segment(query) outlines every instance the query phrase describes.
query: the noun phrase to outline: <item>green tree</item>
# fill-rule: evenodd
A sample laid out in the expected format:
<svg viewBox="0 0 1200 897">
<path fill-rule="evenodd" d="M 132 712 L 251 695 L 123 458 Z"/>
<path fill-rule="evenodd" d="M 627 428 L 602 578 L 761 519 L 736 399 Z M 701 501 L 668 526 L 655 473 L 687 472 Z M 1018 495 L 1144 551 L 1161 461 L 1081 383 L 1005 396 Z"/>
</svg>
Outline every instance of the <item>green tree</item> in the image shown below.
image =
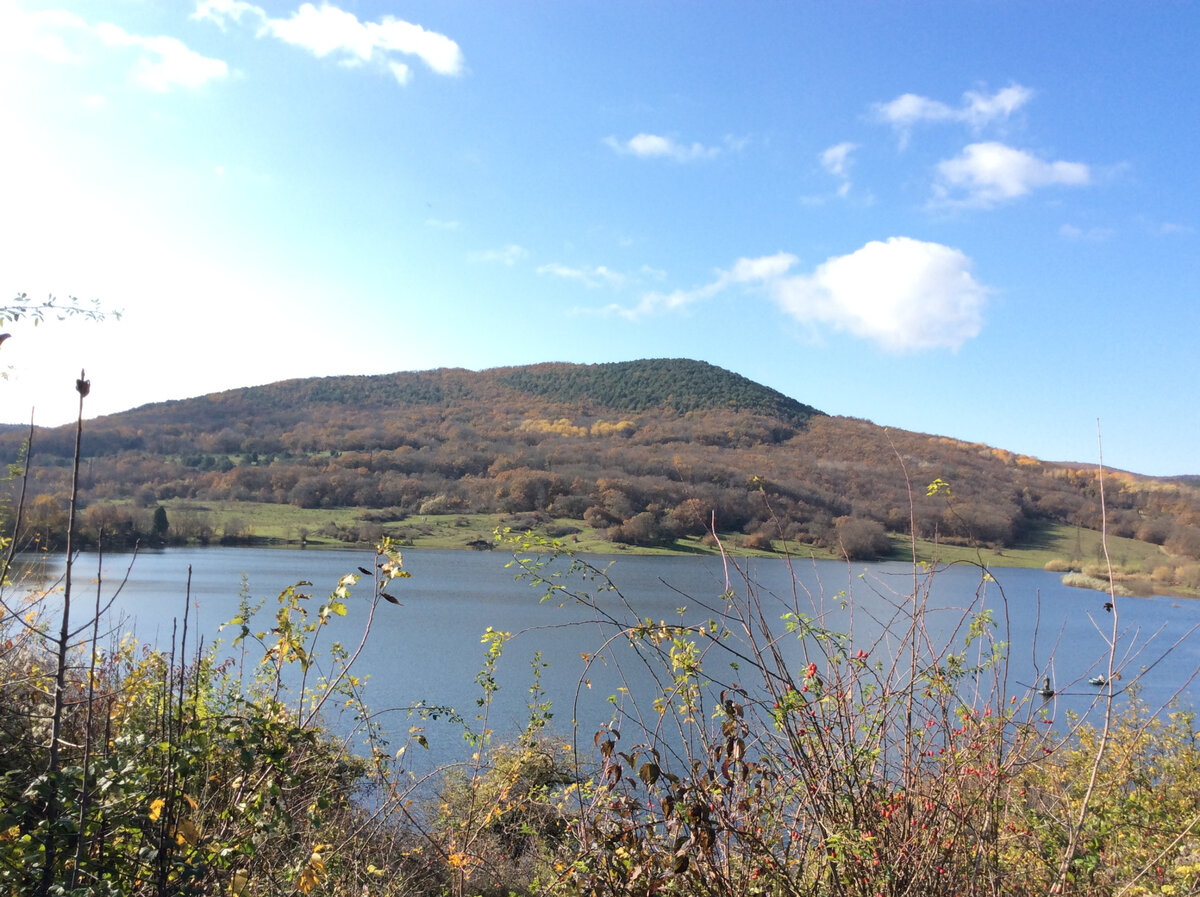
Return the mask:
<svg viewBox="0 0 1200 897">
<path fill-rule="evenodd" d="M 166 510 L 163 506 L 159 505 L 154 510 L 152 522 L 152 531 L 156 538 L 163 539 L 166 537 L 169 527 L 169 523 Z"/>
</svg>

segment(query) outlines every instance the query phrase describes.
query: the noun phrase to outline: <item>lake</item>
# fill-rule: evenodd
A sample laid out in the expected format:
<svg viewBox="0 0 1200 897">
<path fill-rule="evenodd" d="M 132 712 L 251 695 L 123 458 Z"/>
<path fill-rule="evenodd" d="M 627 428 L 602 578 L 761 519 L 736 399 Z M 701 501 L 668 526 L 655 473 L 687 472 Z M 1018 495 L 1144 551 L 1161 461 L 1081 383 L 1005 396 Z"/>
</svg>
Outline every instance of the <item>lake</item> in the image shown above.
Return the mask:
<svg viewBox="0 0 1200 897">
<path fill-rule="evenodd" d="M 401 740 L 413 723 L 404 709 L 419 701 L 452 707 L 474 724 L 481 690 L 474 680 L 484 661 L 481 635 L 487 627 L 514 633 L 497 668 L 499 689 L 487 725 L 499 733 L 516 733 L 528 717 L 530 666 L 536 651 L 545 665 L 542 684 L 554 707 L 553 727 L 561 734 L 577 719 L 582 743 L 614 712 L 611 701 L 626 676 L 635 694 L 655 688 L 654 681 L 626 650 L 585 670 L 582 655 L 594 653 L 614 631 L 595 622 L 595 610 L 543 601 L 531 584 L 516 581 L 506 552 L 410 550 L 403 557 L 412 579 L 395 581 L 390 589 L 402 606 L 381 603 L 355 672 L 368 676 L 367 701 L 387 730 Z M 374 564 L 370 551 L 221 548 L 180 548 L 104 556 L 99 590 L 108 597 L 129 571 L 110 614 L 109 637 L 132 631 L 140 641 L 169 646 L 174 623 L 182 621 L 191 566 L 189 642 L 201 634 L 208 645 L 223 639 L 225 653 L 233 633 L 218 628 L 237 613 L 240 592 L 265 601 L 256 629 L 271 629 L 278 592 L 302 579 L 313 583 L 314 607 L 346 574 Z M 1058 693 L 1048 712 L 1086 711 L 1098 691 L 1086 681 L 1106 668 L 1106 641 L 1114 618 L 1103 610 L 1107 595 L 1063 586 L 1058 574 L 1022 569 L 998 569 L 996 583 L 982 583 L 977 568 L 955 567 L 938 572 L 927 595 L 934 640 L 947 637 L 981 588 L 1001 625 L 1007 619 L 1010 658 L 1009 693 L 1028 697 L 1048 675 Z M 761 597 L 775 623 L 791 601 L 833 630 L 853 632 L 855 648 L 865 646 L 875 655 L 889 651 L 889 620 L 913 589 L 914 569 L 905 563 L 844 564 L 837 561 L 739 560 Z M 1151 597 L 1119 599 L 1121 685 L 1138 679 L 1142 697 L 1155 709 L 1177 697 L 1185 707 L 1195 707 L 1200 696 L 1194 681 L 1200 662 L 1200 634 L 1188 636 L 1200 623 L 1200 601 Z M 727 569 L 720 558 L 611 556 L 588 559 L 606 570 L 641 619 L 672 620 L 702 621 L 723 604 L 727 575 L 739 594 L 746 588 L 737 568 Z M 335 619 L 330 635 L 353 649 L 359 642 L 371 589 L 365 581 L 354 588 L 346 618 Z M 96 592 L 96 556 L 83 555 L 75 568 L 76 608 L 93 606 Z M 460 731 L 430 722 L 425 731 L 439 759 L 465 751 Z M 600 605 L 628 622 L 634 619 L 615 594 L 604 593 Z M 43 561 L 45 576 L 61 572 L 61 558 Z M 737 678 L 723 658 L 714 674 Z M 798 659 L 794 638 L 780 643 Z M 350 721 L 329 721 L 337 729 Z"/>
</svg>

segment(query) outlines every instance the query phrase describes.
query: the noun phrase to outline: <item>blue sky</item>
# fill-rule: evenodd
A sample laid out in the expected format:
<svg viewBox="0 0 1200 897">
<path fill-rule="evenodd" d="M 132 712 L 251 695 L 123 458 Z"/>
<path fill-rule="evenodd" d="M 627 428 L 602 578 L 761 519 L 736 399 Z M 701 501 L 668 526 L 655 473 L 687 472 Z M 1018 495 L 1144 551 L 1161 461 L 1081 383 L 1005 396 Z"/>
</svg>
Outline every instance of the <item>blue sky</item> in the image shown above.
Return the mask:
<svg viewBox="0 0 1200 897">
<path fill-rule="evenodd" d="M 79 368 L 94 382 L 87 415 L 296 376 L 690 356 L 728 368 L 828 412 L 1010 449 L 1049 460 L 1096 461 L 1098 420 L 1107 465 L 1157 475 L 1200 473 L 1200 310 L 1200 5 L 1177 3 L 849 3 L 251 2 L 247 0 L 0 0 L 0 291 L 98 299 L 121 320 L 6 325 L 13 336 L 1 349 L 0 420 L 57 424 L 73 418 Z"/>
</svg>

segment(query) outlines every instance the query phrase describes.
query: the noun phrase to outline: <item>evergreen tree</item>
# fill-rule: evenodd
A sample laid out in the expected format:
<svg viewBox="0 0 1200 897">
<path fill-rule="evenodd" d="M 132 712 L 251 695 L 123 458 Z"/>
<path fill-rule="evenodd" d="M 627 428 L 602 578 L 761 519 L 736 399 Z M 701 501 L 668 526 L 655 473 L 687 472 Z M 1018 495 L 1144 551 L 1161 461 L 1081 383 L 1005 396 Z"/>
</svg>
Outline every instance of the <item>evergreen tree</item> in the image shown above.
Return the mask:
<svg viewBox="0 0 1200 897">
<path fill-rule="evenodd" d="M 165 539 L 167 533 L 169 528 L 169 523 L 166 509 L 160 505 L 155 508 L 152 523 L 152 531 L 156 538 Z"/>
</svg>

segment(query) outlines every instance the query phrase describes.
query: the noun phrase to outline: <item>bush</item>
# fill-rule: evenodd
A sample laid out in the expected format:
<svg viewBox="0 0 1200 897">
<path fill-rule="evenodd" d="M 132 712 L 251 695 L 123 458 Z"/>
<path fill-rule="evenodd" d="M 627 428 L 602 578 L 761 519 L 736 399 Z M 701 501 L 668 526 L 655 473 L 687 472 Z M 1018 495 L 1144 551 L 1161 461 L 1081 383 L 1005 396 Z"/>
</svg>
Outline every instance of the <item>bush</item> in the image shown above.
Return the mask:
<svg viewBox="0 0 1200 897">
<path fill-rule="evenodd" d="M 834 520 L 836 542 L 832 547 L 840 553 L 848 560 L 867 560 L 885 556 L 891 552 L 891 543 L 882 525 L 876 521 L 850 517 L 839 517 Z"/>
<path fill-rule="evenodd" d="M 100 895 L 309 893 L 336 868 L 342 886 L 355 893 L 375 877 L 360 855 L 386 863 L 398 838 L 383 837 L 356 796 L 362 778 L 373 771 L 376 790 L 395 780 L 371 728 L 366 731 L 367 757 L 355 756 L 321 727 L 319 712 L 328 703 L 358 705 L 358 682 L 348 673 L 353 656 L 336 648 L 322 681 L 304 688 L 313 660 L 312 643 L 331 615 L 343 615 L 356 574 L 345 577 L 311 617 L 299 586 L 283 591 L 271 631 L 253 631 L 252 610 L 244 601 L 235 642 L 261 642 L 265 651 L 259 673 L 244 679 L 208 652 L 186 663 L 175 660 L 194 648 L 182 640 L 171 652 L 141 648 L 131 641 L 105 651 L 93 643 L 72 649 L 3 617 L 0 668 L 6 695 L 0 713 L 0 881 L 7 893 Z M 371 609 L 378 605 L 389 582 L 404 575 L 398 554 L 385 545 L 379 551 Z M 302 701 L 298 707 L 281 700 L 283 679 L 301 683 Z M 61 657 L 65 662 L 61 689 L 52 675 Z"/>
<path fill-rule="evenodd" d="M 1190 713 L 1153 717 L 1134 698 L 1116 718 L 1052 733 L 1041 723 L 1045 699 L 1024 689 L 1010 695 L 1006 638 L 983 603 L 991 573 L 982 569 L 979 591 L 958 625 L 959 636 L 937 638 L 924 626 L 932 569 L 910 594 L 894 594 L 886 634 L 860 648 L 849 636 L 822 628 L 817 607 L 805 608 L 802 589 L 785 597 L 766 592 L 730 562 L 734 582 L 717 605 L 697 598 L 713 617 L 704 621 L 655 621 L 639 614 L 603 572 L 574 557 L 565 571 L 546 543 L 528 537 L 518 543 L 517 562 L 534 584 L 561 599 L 563 576 L 594 583 L 594 592 L 567 591 L 610 625 L 612 638 L 586 662 L 616 662 L 613 645 L 627 646 L 657 673 L 660 690 L 643 695 L 625 691 L 621 707 L 595 737 L 597 766 L 579 790 L 575 810 L 563 818 L 570 835 L 554 849 L 556 878 L 544 884 L 545 893 L 563 894 L 797 895 L 1112 894 L 1142 881 L 1155 893 L 1193 893 L 1200 885 L 1200 833 L 1186 839 L 1200 813 L 1200 739 Z M 1116 691 L 1102 688 L 1101 705 L 1111 707 Z M 1082 787 L 1098 771 L 1095 790 Z"/>
<path fill-rule="evenodd" d="M 742 540 L 742 547 L 751 550 L 770 551 L 774 551 L 774 546 L 769 534 L 759 531 L 745 536 Z"/>
</svg>

